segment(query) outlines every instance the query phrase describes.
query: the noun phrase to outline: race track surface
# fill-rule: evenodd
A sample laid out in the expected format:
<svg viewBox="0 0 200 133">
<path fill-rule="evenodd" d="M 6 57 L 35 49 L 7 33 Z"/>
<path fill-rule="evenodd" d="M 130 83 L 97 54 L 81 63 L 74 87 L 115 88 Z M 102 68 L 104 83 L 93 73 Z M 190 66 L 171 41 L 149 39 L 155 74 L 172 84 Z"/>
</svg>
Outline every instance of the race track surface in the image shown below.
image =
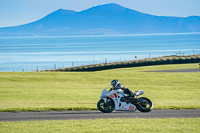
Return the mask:
<svg viewBox="0 0 200 133">
<path fill-rule="evenodd" d="M 138 111 L 132 112 L 119 112 L 115 111 L 111 113 L 102 113 L 99 111 L 58 111 L 40 112 L 0 112 L 0 121 L 24 121 L 43 120 L 67 120 L 86 119 L 90 119 L 109 118 L 195 118 L 200 117 L 200 109 L 183 109 L 179 110 L 154 110 L 148 113 L 143 113 Z"/>
<path fill-rule="evenodd" d="M 164 72 L 177 73 L 189 73 L 200 72 L 200 69 L 176 69 L 172 70 L 163 70 L 149 71 L 144 71 L 147 72 Z"/>
</svg>

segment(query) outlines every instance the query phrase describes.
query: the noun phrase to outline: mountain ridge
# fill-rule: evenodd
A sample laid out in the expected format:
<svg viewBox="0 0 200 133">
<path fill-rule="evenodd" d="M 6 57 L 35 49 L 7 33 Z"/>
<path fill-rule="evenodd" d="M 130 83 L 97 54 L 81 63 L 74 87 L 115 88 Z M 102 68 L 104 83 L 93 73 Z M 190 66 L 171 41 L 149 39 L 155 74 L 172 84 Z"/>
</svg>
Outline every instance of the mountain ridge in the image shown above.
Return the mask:
<svg viewBox="0 0 200 133">
<path fill-rule="evenodd" d="M 78 12 L 71 10 L 59 9 L 47 15 L 41 19 L 34 22 L 23 25 L 11 27 L 0 28 L 0 36 L 46 36 L 81 35 L 103 35 L 124 34 L 141 34 L 164 33 L 173 33 L 196 32 L 200 32 L 200 16 L 179 17 L 157 16 L 139 12 L 128 8 L 123 7 L 117 4 L 111 3 L 109 4 L 101 5 L 97 6 Z"/>
</svg>

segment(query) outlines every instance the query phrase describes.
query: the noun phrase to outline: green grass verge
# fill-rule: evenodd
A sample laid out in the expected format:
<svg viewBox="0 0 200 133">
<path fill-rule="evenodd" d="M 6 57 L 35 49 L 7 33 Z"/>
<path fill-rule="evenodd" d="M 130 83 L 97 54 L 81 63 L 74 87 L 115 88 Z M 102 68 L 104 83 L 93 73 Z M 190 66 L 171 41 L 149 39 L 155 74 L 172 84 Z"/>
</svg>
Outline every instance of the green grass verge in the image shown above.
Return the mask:
<svg viewBox="0 0 200 133">
<path fill-rule="evenodd" d="M 200 73 L 175 73 L 141 72 L 143 71 L 158 70 L 181 69 L 197 68 L 199 64 L 193 64 L 167 65 L 152 66 L 140 67 L 117 69 L 94 72 L 0 72 L 0 111 L 12 111 L 57 110 L 78 110 L 97 109 L 96 104 L 100 98 L 101 91 L 106 87 L 110 85 L 110 81 L 117 78 L 120 82 L 133 91 L 138 90 L 145 90 L 144 96 L 149 98 L 153 101 L 155 109 L 200 109 Z"/>
<path fill-rule="evenodd" d="M 138 133 L 167 133 L 171 132 L 176 133 L 199 133 L 200 131 L 200 118 L 183 118 L 179 119 L 173 118 L 169 118 L 167 119 L 107 119 L 85 120 L 73 120 L 63 121 L 59 120 L 57 121 L 33 121 L 11 122 L 0 122 L 0 132 L 3 133 L 40 133 L 40 132 L 47 133 L 67 132 L 68 133 L 85 133 L 98 132 L 121 133 L 125 132 Z"/>
</svg>

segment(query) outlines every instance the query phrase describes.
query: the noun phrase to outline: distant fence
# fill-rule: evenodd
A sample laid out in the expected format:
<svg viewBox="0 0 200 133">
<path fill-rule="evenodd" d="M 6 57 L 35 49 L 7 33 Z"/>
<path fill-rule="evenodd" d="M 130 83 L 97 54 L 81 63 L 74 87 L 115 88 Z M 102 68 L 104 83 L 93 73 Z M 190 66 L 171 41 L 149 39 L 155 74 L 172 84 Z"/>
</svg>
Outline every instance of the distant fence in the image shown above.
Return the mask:
<svg viewBox="0 0 200 133">
<path fill-rule="evenodd" d="M 193 63 L 198 63 L 200 60 L 200 54 L 196 55 L 184 56 L 175 56 L 177 55 L 171 56 L 159 57 L 157 58 L 145 59 L 130 61 L 117 62 L 109 63 L 104 63 L 89 65 L 73 67 L 59 69 L 53 70 L 49 70 L 52 71 L 98 71 L 111 69 L 122 68 L 132 67 L 147 66 L 154 65 L 171 64 L 176 64 Z"/>
</svg>

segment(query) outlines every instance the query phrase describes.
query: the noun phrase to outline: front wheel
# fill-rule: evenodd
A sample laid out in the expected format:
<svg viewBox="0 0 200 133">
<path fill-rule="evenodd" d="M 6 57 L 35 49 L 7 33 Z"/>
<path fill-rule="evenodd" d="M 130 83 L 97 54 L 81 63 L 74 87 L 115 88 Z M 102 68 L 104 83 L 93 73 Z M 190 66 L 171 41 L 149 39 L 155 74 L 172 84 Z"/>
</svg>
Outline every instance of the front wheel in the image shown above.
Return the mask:
<svg viewBox="0 0 200 133">
<path fill-rule="evenodd" d="M 103 99 L 100 99 L 98 103 L 97 104 L 98 109 L 102 112 L 105 113 L 111 113 L 114 109 L 114 104 L 112 100 L 111 99 L 107 99 L 106 104 Z"/>
<path fill-rule="evenodd" d="M 153 108 L 153 104 L 151 100 L 145 97 L 141 97 L 139 98 L 138 99 L 138 103 L 136 105 L 137 109 L 142 112 L 150 112 Z"/>
</svg>

